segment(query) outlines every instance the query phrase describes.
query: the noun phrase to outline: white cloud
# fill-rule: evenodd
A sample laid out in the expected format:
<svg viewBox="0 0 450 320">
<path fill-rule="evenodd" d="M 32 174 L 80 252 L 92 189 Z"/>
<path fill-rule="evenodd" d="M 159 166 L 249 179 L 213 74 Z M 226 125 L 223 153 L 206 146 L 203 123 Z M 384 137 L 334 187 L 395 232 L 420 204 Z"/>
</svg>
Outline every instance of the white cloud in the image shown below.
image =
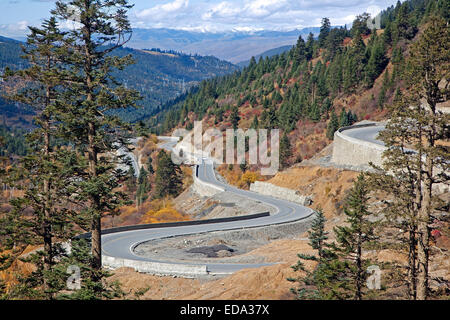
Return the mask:
<svg viewBox="0 0 450 320">
<path fill-rule="evenodd" d="M 278 11 L 286 4 L 287 0 L 252 0 L 250 1 L 246 1 L 243 5 L 239 3 L 234 3 L 227 1 L 223 1 L 213 6 L 202 15 L 202 20 L 225 19 L 233 19 L 237 22 L 244 20 L 248 20 L 270 16 Z"/>
<path fill-rule="evenodd" d="M 18 29 L 19 30 L 26 30 L 28 25 L 28 22 L 24 20 L 25 21 L 19 21 L 16 25 L 16 26 Z"/>
<path fill-rule="evenodd" d="M 189 0 L 174 0 L 173 2 L 157 5 L 153 7 L 143 10 L 139 12 L 136 12 L 136 16 L 139 18 L 155 17 L 159 17 L 167 15 L 169 13 L 174 13 L 178 11 L 182 10 L 188 7 L 189 3 Z"/>
<path fill-rule="evenodd" d="M 329 17 L 332 25 L 350 24 L 356 15 L 365 12 L 376 13 L 380 9 L 384 9 L 391 5 L 395 5 L 398 0 L 130 0 L 136 6 L 130 11 L 129 16 L 133 27 L 146 28 L 166 28 L 209 32 L 245 30 L 291 30 L 311 26 L 320 26 L 322 17 Z M 28 22 L 33 25 L 39 25 L 48 13 L 47 8 L 44 14 L 33 12 L 33 15 L 24 15 L 10 5 L 10 11 L 17 14 L 17 22 L 13 19 L 3 20 L 4 25 L 0 25 L 0 31 L 6 35 L 27 34 L 26 26 Z M 56 0 L 21 0 L 17 3 L 33 3 L 33 10 L 39 7 L 46 8 Z M 72 23 L 67 22 L 65 27 L 74 27 Z M 0 0 L 0 2 L 9 1 L 18 1 L 16 0 Z M 4 13 L 5 17 L 9 13 Z"/>
<path fill-rule="evenodd" d="M 30 25 L 28 21 L 24 20 L 20 21 L 16 22 L 18 23 L 6 24 L 1 24 L 0 27 L 0 33 L 5 35 L 8 36 L 23 36 L 29 28 L 26 28 Z"/>
<path fill-rule="evenodd" d="M 175 0 L 169 1 L 164 3 L 158 4 L 146 9 L 142 9 L 134 12 L 133 26 L 142 27 L 161 27 L 188 30 L 214 30 L 218 31 L 233 30 L 289 30 L 311 26 L 319 26 L 323 17 L 329 17 L 333 25 L 350 24 L 356 15 L 365 12 L 374 13 L 377 8 L 385 8 L 396 3 L 397 0 L 190 0 Z"/>
<path fill-rule="evenodd" d="M 249 2 L 248 2 L 244 8 L 244 12 L 247 16 L 252 17 L 258 18 L 270 15 L 285 7 L 288 1 L 284 0 L 254 0 Z"/>
<path fill-rule="evenodd" d="M 203 20 L 210 20 L 218 17 L 223 18 L 228 18 L 235 17 L 240 11 L 239 7 L 236 6 L 229 2 L 225 1 L 224 1 L 214 6 L 203 14 L 202 17 Z"/>
</svg>

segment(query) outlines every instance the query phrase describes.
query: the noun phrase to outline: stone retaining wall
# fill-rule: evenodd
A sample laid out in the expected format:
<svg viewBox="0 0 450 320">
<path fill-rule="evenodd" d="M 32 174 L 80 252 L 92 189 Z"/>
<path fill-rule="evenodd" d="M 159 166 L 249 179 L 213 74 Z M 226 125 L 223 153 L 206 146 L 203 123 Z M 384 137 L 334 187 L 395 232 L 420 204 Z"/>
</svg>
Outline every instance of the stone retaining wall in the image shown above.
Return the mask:
<svg viewBox="0 0 450 320">
<path fill-rule="evenodd" d="M 341 165 L 361 166 L 366 165 L 372 161 L 375 165 L 382 166 L 382 154 L 386 147 L 377 144 L 352 138 L 341 133 L 343 131 L 348 128 L 342 128 L 334 133 L 333 152 L 331 161 L 336 164 Z M 373 123 L 360 126 L 374 126 L 377 124 Z M 347 127 L 350 128 L 355 128 L 359 126 Z"/>
<path fill-rule="evenodd" d="M 301 195 L 298 191 L 291 189 L 286 188 L 277 186 L 267 182 L 256 181 L 250 185 L 250 191 L 251 191 L 266 195 L 294 202 L 304 206 L 309 206 L 312 202 L 311 196 Z"/>
<path fill-rule="evenodd" d="M 148 261 L 135 260 L 119 258 L 103 255 L 102 256 L 102 265 L 108 268 L 115 269 L 123 267 L 129 267 L 134 269 L 135 271 L 145 273 L 159 275 L 177 275 L 185 277 L 195 277 L 201 275 L 206 275 L 208 274 L 206 265 L 195 265 L 183 264 L 167 263 Z"/>
<path fill-rule="evenodd" d="M 193 174 L 193 184 L 192 186 L 193 190 L 201 196 L 204 196 L 209 197 L 224 191 L 226 191 L 222 188 L 214 185 L 200 180 L 196 176 L 195 171 Z"/>
</svg>

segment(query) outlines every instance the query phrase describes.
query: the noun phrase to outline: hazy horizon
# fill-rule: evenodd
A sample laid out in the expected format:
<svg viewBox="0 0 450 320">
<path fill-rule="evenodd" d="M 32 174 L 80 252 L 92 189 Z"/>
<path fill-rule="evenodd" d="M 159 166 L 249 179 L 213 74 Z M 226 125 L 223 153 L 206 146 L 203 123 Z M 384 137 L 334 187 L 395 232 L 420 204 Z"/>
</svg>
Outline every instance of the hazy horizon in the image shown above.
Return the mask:
<svg viewBox="0 0 450 320">
<path fill-rule="evenodd" d="M 395 4 L 398 0 L 332 0 L 245 0 L 241 1 L 233 0 L 130 0 L 129 4 L 135 4 L 128 14 L 133 28 L 149 29 L 158 28 L 199 32 L 216 33 L 238 31 L 250 32 L 255 31 L 290 31 L 310 27 L 320 26 L 322 17 L 329 17 L 332 25 L 340 25 L 351 24 L 357 14 L 368 12 L 373 15 L 388 7 Z M 28 32 L 27 26 L 37 26 L 45 19 L 49 17 L 50 10 L 54 8 L 55 0 L 2 0 L 6 2 L 3 6 L 1 16 L 0 35 L 17 39 L 23 39 Z"/>
</svg>

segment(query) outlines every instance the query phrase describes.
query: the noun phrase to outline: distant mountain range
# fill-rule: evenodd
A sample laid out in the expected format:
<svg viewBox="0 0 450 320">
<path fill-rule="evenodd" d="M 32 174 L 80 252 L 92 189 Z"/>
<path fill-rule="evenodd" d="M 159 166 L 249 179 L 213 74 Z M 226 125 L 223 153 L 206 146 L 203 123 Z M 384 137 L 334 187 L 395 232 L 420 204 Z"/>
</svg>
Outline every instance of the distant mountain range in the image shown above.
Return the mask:
<svg viewBox="0 0 450 320">
<path fill-rule="evenodd" d="M 143 108 L 122 111 L 118 114 L 127 121 L 133 121 L 151 114 L 157 107 L 187 90 L 202 80 L 231 73 L 239 68 L 227 61 L 220 60 L 212 56 L 189 55 L 173 51 L 167 51 L 156 49 L 141 49 L 121 48 L 114 51 L 115 55 L 122 56 L 131 54 L 135 60 L 135 64 L 128 66 L 124 71 L 117 74 L 116 78 L 131 88 L 138 90 L 143 98 L 139 104 Z M 22 53 L 21 46 L 22 42 L 0 36 L 0 73 L 7 67 L 14 69 L 22 68 L 27 66 L 27 61 L 21 58 Z M 6 101 L 0 97 L 0 114 L 6 123 L 21 126 L 29 122 L 30 116 L 30 109 L 19 104 Z M 0 82 L 0 96 L 2 90 Z"/>
<path fill-rule="evenodd" d="M 202 80 L 231 73 L 247 65 L 252 55 L 256 58 L 277 55 L 289 50 L 296 42 L 300 34 L 305 38 L 309 33 L 318 34 L 320 28 L 312 27 L 299 30 L 285 31 L 253 31 L 199 32 L 169 29 L 134 29 L 132 40 L 126 45 L 132 48 L 123 48 L 116 50 L 115 54 L 122 56 L 131 53 L 137 63 L 128 67 L 118 75 L 118 79 L 131 88 L 137 89 L 143 97 L 140 109 L 121 111 L 120 115 L 124 120 L 133 121 L 150 116 L 156 108 L 179 95 Z M 13 69 L 24 68 L 28 62 L 20 58 L 22 52 L 20 47 L 23 42 L 0 36 L 0 72 L 8 66 Z M 30 121 L 30 109 L 17 103 L 8 102 L 0 97 L 0 113 L 3 117 L 3 122 L 22 126 Z"/>
<path fill-rule="evenodd" d="M 135 28 L 133 31 L 133 36 L 128 46 L 138 49 L 147 48 L 159 48 L 169 50 L 175 50 L 187 53 L 198 54 L 206 56 L 212 55 L 235 64 L 248 60 L 253 56 L 259 55 L 265 51 L 283 46 L 294 45 L 301 34 L 304 38 L 311 32 L 315 35 L 319 34 L 320 28 L 316 27 L 303 28 L 305 29 L 286 31 L 233 31 L 213 33 L 211 32 L 199 32 L 169 29 L 143 29 Z"/>
</svg>

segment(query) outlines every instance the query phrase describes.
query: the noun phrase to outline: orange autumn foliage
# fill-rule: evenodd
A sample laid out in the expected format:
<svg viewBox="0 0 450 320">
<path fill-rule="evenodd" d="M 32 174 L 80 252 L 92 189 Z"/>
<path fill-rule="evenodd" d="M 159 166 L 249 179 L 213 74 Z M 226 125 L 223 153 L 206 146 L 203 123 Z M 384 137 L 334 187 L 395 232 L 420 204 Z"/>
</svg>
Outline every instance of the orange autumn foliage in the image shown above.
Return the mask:
<svg viewBox="0 0 450 320">
<path fill-rule="evenodd" d="M 247 171 L 242 175 L 241 179 L 241 183 L 245 184 L 248 187 L 250 187 L 250 184 L 253 183 L 258 180 L 259 176 L 259 175 L 257 172 Z"/>
<path fill-rule="evenodd" d="M 173 204 L 169 203 L 167 205 L 159 209 L 152 209 L 147 212 L 142 218 L 142 223 L 161 223 L 168 222 L 187 221 L 191 219 L 186 215 L 177 211 L 172 205 Z"/>
<path fill-rule="evenodd" d="M 232 169 L 226 164 L 221 164 L 217 169 L 220 175 L 225 178 L 228 183 L 232 185 L 236 186 L 240 188 L 247 189 L 249 188 L 250 184 L 256 181 L 262 181 L 268 179 L 261 175 L 259 170 L 255 169 L 247 170 L 244 174 L 238 165 L 234 165 Z"/>
<path fill-rule="evenodd" d="M 20 261 L 17 257 L 8 268 L 0 271 L 0 281 L 4 284 L 6 288 L 7 293 L 12 287 L 18 283 L 18 276 L 25 276 L 31 274 L 35 268 L 33 264 Z M 21 256 L 25 254 L 30 253 L 40 246 L 28 246 L 21 254 Z M 9 250 L 5 250 L 0 253 L 6 256 L 12 252 Z"/>
</svg>

